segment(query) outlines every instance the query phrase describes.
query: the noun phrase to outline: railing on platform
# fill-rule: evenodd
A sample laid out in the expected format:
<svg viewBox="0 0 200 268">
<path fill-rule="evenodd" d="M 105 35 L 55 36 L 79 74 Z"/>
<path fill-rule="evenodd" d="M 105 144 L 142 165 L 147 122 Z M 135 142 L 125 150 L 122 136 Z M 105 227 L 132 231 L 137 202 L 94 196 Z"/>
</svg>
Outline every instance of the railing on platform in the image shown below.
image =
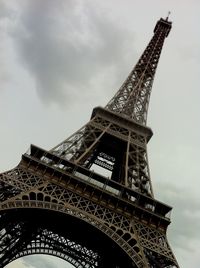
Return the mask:
<svg viewBox="0 0 200 268">
<path fill-rule="evenodd" d="M 62 158 L 40 148 L 33 145 L 32 144 L 29 153 L 24 155 L 29 155 L 31 160 L 35 160 L 39 163 L 43 163 L 47 166 L 61 172 L 82 180 L 89 184 L 93 185 L 98 188 L 105 192 L 109 192 L 111 194 L 127 201 L 128 202 L 138 206 L 159 216 L 169 220 L 170 218 L 171 207 L 164 204 L 158 201 L 140 193 L 117 182 L 103 176 L 82 166 L 76 164 L 71 161 Z"/>
</svg>

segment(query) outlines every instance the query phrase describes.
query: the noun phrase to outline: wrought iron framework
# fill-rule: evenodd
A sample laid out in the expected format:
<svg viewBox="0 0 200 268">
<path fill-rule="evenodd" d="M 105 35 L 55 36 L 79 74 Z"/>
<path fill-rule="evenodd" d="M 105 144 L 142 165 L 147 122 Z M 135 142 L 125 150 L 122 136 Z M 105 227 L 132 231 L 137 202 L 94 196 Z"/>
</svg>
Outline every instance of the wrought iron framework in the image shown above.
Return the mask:
<svg viewBox="0 0 200 268">
<path fill-rule="evenodd" d="M 166 231 L 170 221 L 169 214 L 172 208 L 154 199 L 149 170 L 147 154 L 147 144 L 152 135 L 151 129 L 146 126 L 147 112 L 152 84 L 164 41 L 172 27 L 167 18 L 158 21 L 154 30 L 154 35 L 135 67 L 119 90 L 105 108 L 97 107 L 93 111 L 90 121 L 78 131 L 49 151 L 44 150 L 31 144 L 30 152 L 24 154 L 18 166 L 12 170 L 0 174 L 0 268 L 18 258 L 26 255 L 43 253 L 57 256 L 71 263 L 77 268 L 101 268 L 105 267 L 116 268 L 166 268 L 179 267 L 177 262 L 167 241 Z M 105 173 L 93 171 L 98 166 L 109 172 L 110 176 L 106 178 Z"/>
</svg>

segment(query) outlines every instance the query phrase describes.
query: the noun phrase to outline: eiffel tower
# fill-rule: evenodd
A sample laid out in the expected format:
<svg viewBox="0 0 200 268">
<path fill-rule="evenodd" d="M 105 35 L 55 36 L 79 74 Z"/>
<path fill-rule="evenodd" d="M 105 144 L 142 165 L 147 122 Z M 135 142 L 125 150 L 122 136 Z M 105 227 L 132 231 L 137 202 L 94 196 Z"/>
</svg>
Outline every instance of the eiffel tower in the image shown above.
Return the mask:
<svg viewBox="0 0 200 268">
<path fill-rule="evenodd" d="M 150 268 L 166 268 L 179 267 L 167 240 L 166 233 L 170 221 L 169 214 L 172 208 L 154 198 L 149 169 L 147 154 L 147 144 L 153 134 L 151 129 L 146 126 L 147 113 L 151 90 L 156 70 L 164 42 L 170 31 L 172 23 L 167 19 L 162 18 L 156 23 L 153 36 L 139 60 L 117 93 L 104 108 L 100 107 L 94 108 L 89 122 L 68 138 L 50 150 L 45 150 L 34 145 L 30 146 L 29 152 L 25 153 L 17 167 L 0 175 L 0 268 L 4 267 L 9 263 L 21 257 L 33 254 L 46 254 L 56 256 L 65 260 L 78 268 Z"/>
</svg>

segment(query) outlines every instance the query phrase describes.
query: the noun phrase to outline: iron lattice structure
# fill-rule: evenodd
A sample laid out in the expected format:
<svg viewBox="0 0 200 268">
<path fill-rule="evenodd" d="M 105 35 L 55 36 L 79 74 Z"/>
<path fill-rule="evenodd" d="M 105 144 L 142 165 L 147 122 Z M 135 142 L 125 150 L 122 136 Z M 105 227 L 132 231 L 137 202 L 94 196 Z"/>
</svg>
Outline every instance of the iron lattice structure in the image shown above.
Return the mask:
<svg viewBox="0 0 200 268">
<path fill-rule="evenodd" d="M 163 44 L 171 29 L 171 22 L 161 18 L 156 24 L 153 37 L 135 67 L 119 90 L 105 108 L 97 107 L 93 111 L 90 121 L 78 131 L 48 152 L 32 144 L 29 152 L 22 155 L 22 159 L 18 166 L 12 170 L 0 174 L 0 268 L 18 258 L 26 255 L 43 253 L 57 256 L 80 268 L 125 268 L 166 268 L 179 267 L 170 247 L 167 241 L 166 232 L 170 222 L 169 215 L 171 208 L 155 199 L 153 193 L 150 176 L 147 155 L 147 144 L 152 135 L 151 129 L 146 126 L 147 111 L 153 81 Z M 104 172 L 93 171 L 98 167 L 109 172 L 109 177 L 106 177 Z"/>
</svg>

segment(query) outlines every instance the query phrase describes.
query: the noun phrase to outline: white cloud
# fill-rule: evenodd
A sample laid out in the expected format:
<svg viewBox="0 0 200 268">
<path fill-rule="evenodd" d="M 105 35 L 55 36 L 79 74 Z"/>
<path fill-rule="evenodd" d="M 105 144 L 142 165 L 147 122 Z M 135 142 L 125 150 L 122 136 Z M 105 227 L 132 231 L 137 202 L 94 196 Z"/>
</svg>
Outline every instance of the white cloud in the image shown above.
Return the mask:
<svg viewBox="0 0 200 268">
<path fill-rule="evenodd" d="M 25 263 L 26 262 L 22 259 L 19 259 L 5 266 L 7 268 L 35 268 L 35 267 Z"/>
<path fill-rule="evenodd" d="M 35 255 L 31 256 L 28 256 L 17 260 L 11 263 L 4 268 L 8 268 L 49 268 L 58 268 L 56 267 L 63 268 L 72 268 L 74 267 L 70 264 L 56 257 L 49 256 L 45 255 Z"/>
</svg>

